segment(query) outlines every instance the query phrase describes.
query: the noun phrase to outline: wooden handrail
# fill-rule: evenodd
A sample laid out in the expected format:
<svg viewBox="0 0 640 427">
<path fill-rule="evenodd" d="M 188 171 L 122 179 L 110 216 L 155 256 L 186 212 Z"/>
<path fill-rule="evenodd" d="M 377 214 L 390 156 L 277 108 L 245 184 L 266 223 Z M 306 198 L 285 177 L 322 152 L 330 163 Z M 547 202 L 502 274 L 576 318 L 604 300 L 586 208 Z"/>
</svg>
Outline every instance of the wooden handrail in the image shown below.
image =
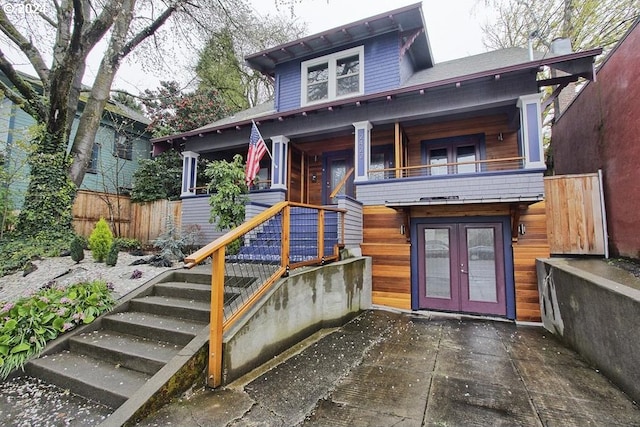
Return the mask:
<svg viewBox="0 0 640 427">
<path fill-rule="evenodd" d="M 222 360 L 223 338 L 224 332 L 256 303 L 287 270 L 290 266 L 290 216 L 292 207 L 310 208 L 318 211 L 318 233 L 317 244 L 318 248 L 317 259 L 304 261 L 295 265 L 301 265 L 313 261 L 317 263 L 325 260 L 324 253 L 324 225 L 325 211 L 346 213 L 345 209 L 318 206 L 284 201 L 276 204 L 187 257 L 184 259 L 185 267 L 190 268 L 200 263 L 207 257 L 211 256 L 211 303 L 209 349 L 209 355 L 207 381 L 209 386 L 214 387 L 221 385 L 222 377 Z M 279 266 L 273 271 L 269 272 L 269 277 L 261 283 L 253 294 L 236 310 L 225 319 L 224 312 L 225 254 L 227 245 L 247 234 L 282 212 L 281 258 Z M 330 258 L 338 258 L 336 254 Z"/>
<path fill-rule="evenodd" d="M 354 171 L 354 170 L 353 166 L 345 175 L 335 188 L 331 193 L 328 198 L 331 199 L 335 197 L 344 186 L 351 175 Z"/>
<path fill-rule="evenodd" d="M 400 167 L 401 168 L 395 168 L 373 169 L 369 170 L 369 173 L 387 172 L 399 170 L 407 170 L 428 169 L 436 167 L 445 167 L 462 165 L 481 164 L 504 162 L 517 161 L 525 159 L 525 157 L 510 157 L 512 158 L 490 159 L 480 160 L 463 162 L 451 163 L 435 164 Z"/>
</svg>

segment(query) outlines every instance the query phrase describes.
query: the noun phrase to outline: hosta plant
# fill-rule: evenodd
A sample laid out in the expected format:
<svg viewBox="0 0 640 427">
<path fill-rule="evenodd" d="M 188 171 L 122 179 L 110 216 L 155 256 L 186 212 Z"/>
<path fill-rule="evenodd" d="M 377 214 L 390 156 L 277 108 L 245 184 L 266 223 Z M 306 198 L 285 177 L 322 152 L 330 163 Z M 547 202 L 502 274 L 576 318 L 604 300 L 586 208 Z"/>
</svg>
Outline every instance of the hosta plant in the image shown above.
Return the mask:
<svg viewBox="0 0 640 427">
<path fill-rule="evenodd" d="M 64 288 L 52 283 L 31 296 L 22 298 L 14 302 L 8 303 L 0 303 L 0 378 L 6 378 L 10 372 L 23 366 L 28 359 L 37 355 L 43 350 L 47 342 L 72 329 L 79 325 L 91 323 L 96 317 L 113 307 L 115 302 L 111 294 L 112 286 L 102 281 L 95 281 L 87 283 L 80 283 Z"/>
</svg>

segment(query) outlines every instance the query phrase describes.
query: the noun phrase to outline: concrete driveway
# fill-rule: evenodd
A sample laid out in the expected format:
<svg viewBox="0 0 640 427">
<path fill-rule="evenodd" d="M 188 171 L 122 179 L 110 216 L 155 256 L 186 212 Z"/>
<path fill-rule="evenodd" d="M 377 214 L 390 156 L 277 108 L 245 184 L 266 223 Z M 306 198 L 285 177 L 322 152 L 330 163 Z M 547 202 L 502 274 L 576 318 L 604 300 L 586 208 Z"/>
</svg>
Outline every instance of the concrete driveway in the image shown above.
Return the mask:
<svg viewBox="0 0 640 427">
<path fill-rule="evenodd" d="M 145 426 L 488 426 L 640 426 L 640 409 L 593 367 L 588 366 L 580 357 L 560 344 L 551 334 L 536 326 L 519 326 L 507 322 L 446 317 L 430 314 L 409 314 L 375 310 L 366 312 L 343 327 L 325 334 L 296 347 L 291 354 L 223 389 L 202 391 L 169 405 L 140 424 Z"/>
</svg>

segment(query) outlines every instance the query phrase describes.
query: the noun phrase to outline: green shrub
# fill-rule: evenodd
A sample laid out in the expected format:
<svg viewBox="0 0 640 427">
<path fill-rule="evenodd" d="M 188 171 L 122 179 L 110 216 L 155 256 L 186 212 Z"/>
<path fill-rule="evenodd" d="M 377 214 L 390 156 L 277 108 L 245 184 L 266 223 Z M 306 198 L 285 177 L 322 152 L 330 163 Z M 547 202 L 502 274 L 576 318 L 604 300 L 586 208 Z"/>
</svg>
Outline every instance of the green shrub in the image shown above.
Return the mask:
<svg viewBox="0 0 640 427">
<path fill-rule="evenodd" d="M 141 249 L 141 245 L 140 241 L 134 238 L 127 238 L 119 237 L 114 239 L 114 244 L 117 243 L 119 250 L 126 251 L 131 251 Z"/>
<path fill-rule="evenodd" d="M 112 287 L 101 280 L 87 283 L 78 283 L 65 288 L 58 287 L 54 284 L 42 289 L 32 296 L 22 298 L 13 303 L 0 303 L 0 378 L 4 378 L 15 369 L 22 367 L 28 359 L 39 354 L 43 349 L 47 342 L 54 339 L 61 334 L 74 328 L 78 325 L 91 323 L 96 317 L 112 308 L 115 302 L 111 295 Z"/>
<path fill-rule="evenodd" d="M 107 266 L 114 266 L 117 264 L 119 249 L 119 245 L 114 241 L 111 246 L 106 258 L 105 262 Z"/>
<path fill-rule="evenodd" d="M 96 262 L 104 262 L 105 259 L 113 243 L 113 235 L 105 219 L 101 218 L 97 223 L 89 238 L 89 247 L 92 252 L 92 256 Z"/>
<path fill-rule="evenodd" d="M 72 260 L 78 263 L 84 259 L 84 249 L 83 240 L 77 235 L 72 241 L 70 247 L 70 255 Z"/>
</svg>

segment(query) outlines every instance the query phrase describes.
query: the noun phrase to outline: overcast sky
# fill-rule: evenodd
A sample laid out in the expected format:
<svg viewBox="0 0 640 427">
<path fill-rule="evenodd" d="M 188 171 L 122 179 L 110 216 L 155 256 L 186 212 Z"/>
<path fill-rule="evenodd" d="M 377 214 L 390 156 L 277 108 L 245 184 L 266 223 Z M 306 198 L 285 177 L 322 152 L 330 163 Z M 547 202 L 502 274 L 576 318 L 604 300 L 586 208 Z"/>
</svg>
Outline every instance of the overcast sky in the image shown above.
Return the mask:
<svg viewBox="0 0 640 427">
<path fill-rule="evenodd" d="M 482 7 L 482 0 L 423 0 L 422 7 L 428 34 L 435 61 L 440 62 L 484 52 L 480 27 L 487 19 L 486 13 Z M 308 24 L 308 34 L 313 34 L 418 2 L 413 0 L 303 0 L 293 8 L 297 19 Z M 161 80 L 176 80 L 183 84 L 193 78 L 193 73 L 188 70 L 189 61 L 193 60 L 193 54 L 184 58 L 174 58 L 174 62 L 159 70 L 143 70 L 134 55 L 127 57 L 116 77 L 113 88 L 122 89 L 137 95 L 144 90 L 157 88 Z M 90 56 L 84 83 L 90 85 L 98 68 L 101 54 L 98 46 Z M 249 0 L 256 12 L 262 15 L 277 13 L 275 0 Z M 22 59 L 23 64 L 17 69 L 34 74 L 26 59 Z M 11 60 L 17 57 L 15 51 L 8 49 L 6 53 Z M 281 8 L 280 13 L 290 14 L 290 9 Z"/>
<path fill-rule="evenodd" d="M 484 9 L 476 5 L 482 0 L 424 0 L 422 3 L 426 26 L 435 61 L 440 62 L 484 52 L 480 25 L 487 20 Z M 417 3 L 417 0 L 402 0 L 398 1 L 382 0 L 304 0 L 295 6 L 294 11 L 297 19 L 308 24 L 308 33 L 313 34 L 401 7 Z M 155 89 L 161 79 L 168 79 L 166 69 L 164 75 L 154 75 L 150 72 L 142 73 L 139 66 L 128 62 L 123 65 L 114 84 L 115 88 L 123 89 L 135 94 L 146 88 Z M 262 15 L 277 13 L 274 0 L 249 0 L 256 11 Z M 183 83 L 190 77 L 184 70 L 184 63 L 182 69 L 177 66 L 172 77 Z M 289 9 L 282 9 L 281 13 L 290 14 Z"/>
</svg>

